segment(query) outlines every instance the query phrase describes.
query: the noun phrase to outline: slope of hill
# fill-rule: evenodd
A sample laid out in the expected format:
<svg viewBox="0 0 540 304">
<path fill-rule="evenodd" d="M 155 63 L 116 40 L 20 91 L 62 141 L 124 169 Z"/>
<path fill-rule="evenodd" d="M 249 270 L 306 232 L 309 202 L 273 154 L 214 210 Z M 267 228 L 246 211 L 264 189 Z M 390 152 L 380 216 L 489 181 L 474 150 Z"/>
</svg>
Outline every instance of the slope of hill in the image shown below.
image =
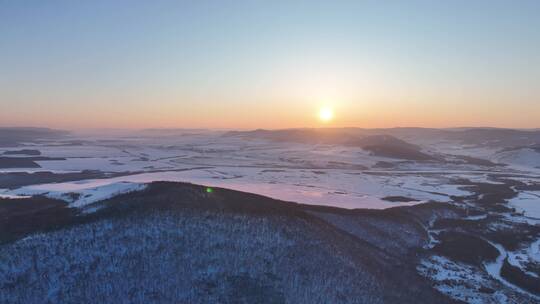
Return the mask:
<svg viewBox="0 0 540 304">
<path fill-rule="evenodd" d="M 38 198 L 2 201 L 1 216 L 17 221 L 19 229 L 3 229 L 4 246 L 0 246 L 0 256 L 3 262 L 0 266 L 0 302 L 27 303 L 43 301 L 62 302 L 80 302 L 90 298 L 101 303 L 145 303 L 149 302 L 234 303 L 453 303 L 430 287 L 429 281 L 415 275 L 414 251 L 428 240 L 421 223 L 404 210 L 371 212 L 338 210 L 283 202 L 251 194 L 220 189 L 208 194 L 204 187 L 161 182 L 152 184 L 144 191 L 119 196 L 90 207 L 95 213 L 80 213 L 74 209 L 62 208 L 59 201 Z M 335 221 L 362 219 L 354 224 L 355 231 L 343 230 Z M 370 240 L 361 238 L 360 230 L 370 230 Z M 439 207 L 446 216 L 453 216 L 454 210 Z M 11 221 L 4 228 L 14 226 Z"/>
<path fill-rule="evenodd" d="M 378 135 L 376 131 L 351 128 L 339 128 L 337 129 L 298 129 L 276 130 L 259 130 L 244 132 L 228 132 L 224 136 L 231 136 L 275 141 L 282 142 L 289 142 L 311 144 L 342 145 L 342 146 L 359 147 L 372 153 L 373 155 L 378 156 L 409 160 L 415 160 L 420 161 L 433 160 L 436 158 L 421 151 L 421 147 L 406 142 L 393 136 L 383 133 Z"/>
<path fill-rule="evenodd" d="M 361 148 L 368 151 L 377 156 L 401 159 L 421 161 L 431 160 L 435 160 L 436 158 L 426 153 L 422 152 L 420 147 L 406 142 L 390 135 L 372 135 L 360 139 L 356 142 Z"/>
</svg>

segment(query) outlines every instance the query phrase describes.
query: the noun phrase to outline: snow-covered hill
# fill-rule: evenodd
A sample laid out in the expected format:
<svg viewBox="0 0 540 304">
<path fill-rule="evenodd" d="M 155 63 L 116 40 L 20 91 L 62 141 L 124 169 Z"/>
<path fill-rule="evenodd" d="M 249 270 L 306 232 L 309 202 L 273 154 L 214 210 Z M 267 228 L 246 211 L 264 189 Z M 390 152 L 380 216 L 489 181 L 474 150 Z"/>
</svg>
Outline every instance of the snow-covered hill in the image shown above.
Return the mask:
<svg viewBox="0 0 540 304">
<path fill-rule="evenodd" d="M 406 213 L 358 213 L 349 211 L 342 215 L 334 210 L 282 202 L 250 194 L 220 189 L 208 194 L 203 187 L 184 184 L 156 183 L 141 191 L 122 195 L 100 203 L 103 207 L 94 213 L 67 215 L 62 223 L 54 222 L 48 227 L 18 235 L 19 240 L 0 246 L 0 303 L 73 302 L 128 303 L 341 303 L 452 303 L 431 288 L 427 280 L 416 277 L 410 253 L 427 240 L 422 225 Z M 346 232 L 322 218 L 365 219 L 369 224 L 356 223 L 356 232 Z M 33 214 L 29 206 L 26 213 L 18 213 L 20 225 Z M 361 229 L 370 229 L 369 239 L 363 240 Z M 388 250 L 399 247 L 401 254 Z M 8 209 L 1 209 L 4 216 L 10 213 Z M 15 204 L 26 199 L 1 204 Z M 455 213 L 447 210 L 447 217 Z"/>
</svg>

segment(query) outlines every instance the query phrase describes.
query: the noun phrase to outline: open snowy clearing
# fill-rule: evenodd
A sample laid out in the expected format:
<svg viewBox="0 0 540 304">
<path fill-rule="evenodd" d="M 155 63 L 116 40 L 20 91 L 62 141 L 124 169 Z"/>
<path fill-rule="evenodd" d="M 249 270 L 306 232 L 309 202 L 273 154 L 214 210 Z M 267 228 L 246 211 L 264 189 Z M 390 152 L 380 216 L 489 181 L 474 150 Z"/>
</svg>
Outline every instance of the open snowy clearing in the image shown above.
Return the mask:
<svg viewBox="0 0 540 304">
<path fill-rule="evenodd" d="M 259 194 L 282 200 L 310 204 L 334 206 L 346 208 L 368 208 L 379 209 L 404 205 L 410 205 L 428 201 L 450 201 L 450 196 L 468 195 L 467 191 L 460 190 L 458 185 L 447 185 L 442 182 L 443 177 L 424 177 L 420 175 L 385 176 L 366 174 L 352 174 L 345 170 L 327 170 L 314 172 L 310 170 L 279 170 L 252 168 L 215 168 L 211 169 L 197 169 L 181 171 L 169 171 L 137 174 L 103 179 L 97 179 L 60 183 L 32 185 L 9 191 L 4 191 L 5 195 L 25 195 L 48 194 L 58 198 L 61 194 L 73 193 L 125 183 L 143 184 L 158 181 L 165 181 L 186 182 Z M 382 200 L 388 196 L 398 196 L 409 197 L 415 201 L 397 203 Z"/>
<path fill-rule="evenodd" d="M 532 192 L 534 191 L 521 192 L 517 197 L 510 200 L 509 203 L 521 212 L 522 212 L 526 215 L 524 216 L 540 219 L 540 192 L 538 191 Z"/>
</svg>

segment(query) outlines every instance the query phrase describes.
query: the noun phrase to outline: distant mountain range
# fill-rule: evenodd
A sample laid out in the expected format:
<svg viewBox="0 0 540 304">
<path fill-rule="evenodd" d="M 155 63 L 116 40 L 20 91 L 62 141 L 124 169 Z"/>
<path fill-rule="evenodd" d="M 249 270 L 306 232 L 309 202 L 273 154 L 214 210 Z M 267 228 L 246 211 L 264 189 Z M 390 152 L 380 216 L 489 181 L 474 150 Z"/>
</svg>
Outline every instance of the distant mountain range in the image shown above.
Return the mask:
<svg viewBox="0 0 540 304">
<path fill-rule="evenodd" d="M 405 140 L 414 138 L 419 139 L 428 139 L 455 140 L 463 143 L 505 146 L 535 144 L 540 143 L 540 130 L 536 129 L 526 130 L 491 128 L 443 129 L 427 128 L 399 128 L 377 129 L 349 128 L 329 128 L 319 129 L 313 128 L 311 129 L 300 129 L 266 130 L 260 129 L 252 131 L 233 131 L 226 134 L 228 136 L 237 136 L 268 139 L 282 141 L 303 142 L 316 143 L 316 142 L 332 144 L 354 142 L 356 139 L 372 135 L 389 135 Z"/>
<path fill-rule="evenodd" d="M 377 156 L 419 161 L 429 161 L 440 160 L 436 155 L 432 155 L 422 150 L 420 146 L 412 143 L 427 141 L 433 142 L 442 141 L 454 141 L 458 144 L 505 149 L 513 149 L 530 148 L 538 151 L 540 144 L 540 130 L 523 130 L 488 128 L 454 129 L 408 128 L 373 129 L 349 128 L 330 128 L 328 129 L 300 129 L 266 130 L 261 129 L 250 131 L 237 131 L 227 132 L 225 136 L 241 137 L 251 139 L 258 139 L 285 142 L 352 146 L 359 147 Z"/>
<path fill-rule="evenodd" d="M 0 129 L 0 146 L 14 146 L 24 142 L 32 142 L 40 140 L 49 139 L 57 139 L 70 133 L 66 131 L 43 128 L 20 127 L 5 127 Z"/>
</svg>

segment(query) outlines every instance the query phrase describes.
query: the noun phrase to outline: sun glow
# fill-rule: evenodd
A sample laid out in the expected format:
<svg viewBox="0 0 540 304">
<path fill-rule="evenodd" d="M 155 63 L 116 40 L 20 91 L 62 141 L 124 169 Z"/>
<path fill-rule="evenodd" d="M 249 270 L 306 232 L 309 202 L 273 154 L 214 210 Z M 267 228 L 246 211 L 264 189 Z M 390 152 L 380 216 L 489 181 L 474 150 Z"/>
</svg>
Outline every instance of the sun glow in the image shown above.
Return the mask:
<svg viewBox="0 0 540 304">
<path fill-rule="evenodd" d="M 318 116 L 320 120 L 321 121 L 325 123 L 329 122 L 333 119 L 334 115 L 332 108 L 328 107 L 322 107 L 319 111 Z"/>
</svg>

